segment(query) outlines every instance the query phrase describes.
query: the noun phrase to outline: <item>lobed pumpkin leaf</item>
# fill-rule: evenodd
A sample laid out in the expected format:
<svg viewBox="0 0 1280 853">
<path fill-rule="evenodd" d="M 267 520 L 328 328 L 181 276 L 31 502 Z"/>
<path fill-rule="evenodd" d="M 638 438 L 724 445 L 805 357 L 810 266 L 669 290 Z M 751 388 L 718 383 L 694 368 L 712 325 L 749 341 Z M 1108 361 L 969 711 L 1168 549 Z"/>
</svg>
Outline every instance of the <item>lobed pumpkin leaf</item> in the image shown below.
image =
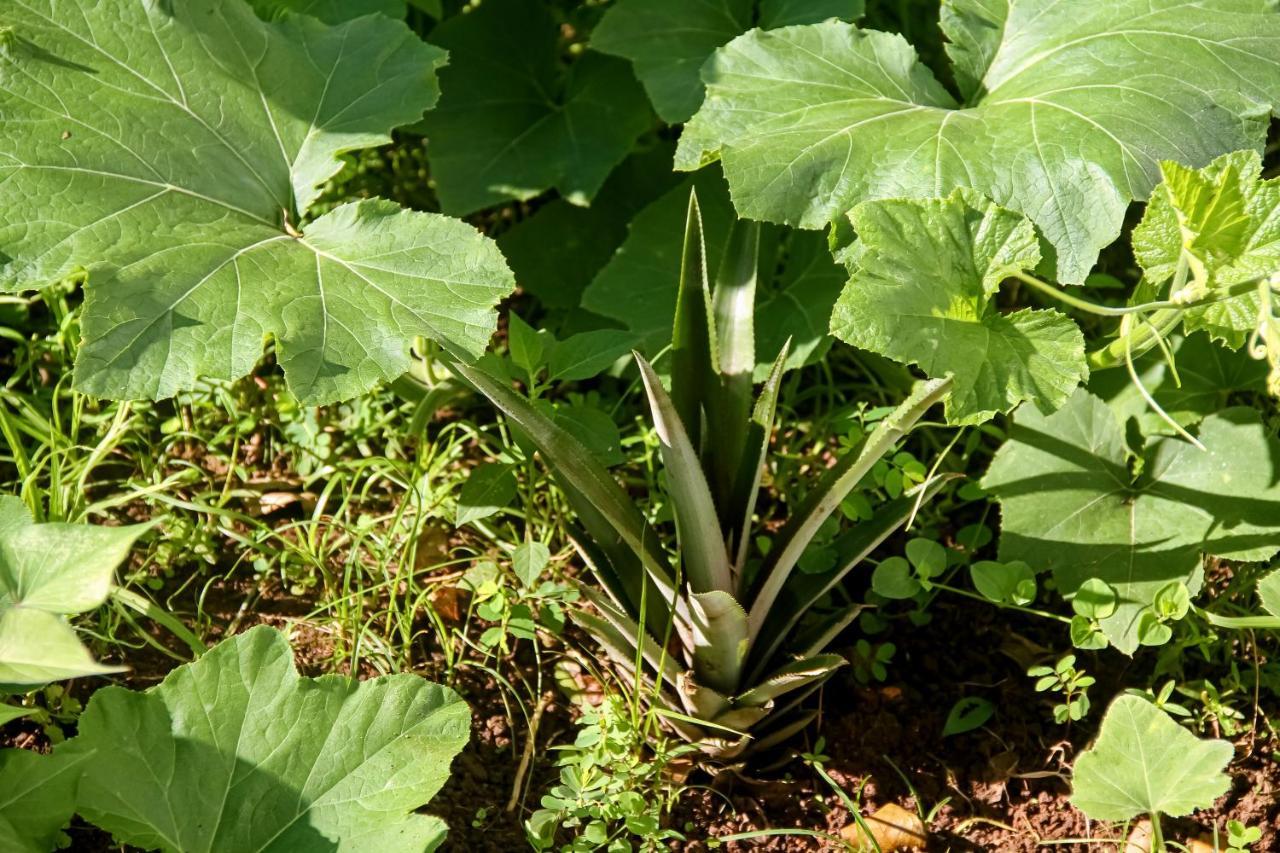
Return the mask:
<svg viewBox="0 0 1280 853">
<path fill-rule="evenodd" d="M 452 691 L 412 675 L 385 676 L 361 683 L 336 675 L 312 679 L 298 676 L 288 642 L 277 630 L 260 626 L 225 641 L 197 661 L 171 672 L 159 686 L 142 694 L 111 686 L 95 693 L 81 718 L 77 737 L 58 750 L 83 758 L 76 811 L 126 844 L 169 852 L 332 849 L 418 852 L 437 848 L 446 830 L 441 820 L 416 813 L 446 782 L 450 761 L 468 741 L 471 717 L 467 705 Z"/>
<path fill-rule="evenodd" d="M 1143 218 L 1132 234 L 1133 250 L 1149 281 L 1160 284 L 1172 278 L 1180 262 L 1187 263 L 1190 289 L 1201 294 L 1272 274 L 1280 265 L 1280 179 L 1262 180 L 1262 158 L 1254 151 L 1241 151 L 1223 155 L 1201 169 L 1193 169 L 1171 161 L 1161 164 L 1162 183 L 1154 190 Z M 1259 301 L 1255 292 L 1188 309 L 1182 322 L 1187 331 L 1201 330 L 1234 349 L 1241 348 L 1258 323 Z"/>
<path fill-rule="evenodd" d="M 60 754 L 46 756 L 26 749 L 2 749 L 0 753 L 0 849 L 14 853 L 42 853 L 59 848 L 60 831 L 71 820 L 76 804 L 76 787 L 85 757 Z"/>
<path fill-rule="evenodd" d="M 1270 113 L 1280 101 L 1280 19 L 1268 0 L 1122 0 L 1087 4 L 1040 0 L 946 0 L 943 19 L 964 102 L 945 89 L 902 37 L 835 22 L 748 32 L 721 48 L 702 69 L 708 95 L 681 137 L 676 165 L 689 170 L 720 158 L 740 216 L 818 229 L 866 199 L 943 196 L 957 187 L 977 188 L 1003 206 L 1028 216 L 1056 251 L 1057 279 L 1073 284 L 1084 280 L 1102 248 L 1119 236 L 1127 204 L 1147 198 L 1159 177 L 1159 161 L 1172 158 L 1199 167 L 1224 152 L 1263 147 Z"/>
<path fill-rule="evenodd" d="M 847 254 L 852 274 L 832 313 L 831 329 L 836 338 L 908 364 L 917 364 L 929 377 L 953 376 L 954 388 L 946 402 L 946 419 L 953 424 L 978 424 L 1029 399 L 1050 410 L 1062 404 L 1088 374 L 1082 334 L 1072 319 L 1054 310 L 1027 309 L 1002 315 L 993 302 L 1001 280 L 1014 273 L 1033 269 L 1041 258 L 1038 243 L 1031 221 L 962 189 L 946 199 L 871 201 L 858 206 L 849 215 L 859 239 Z"/>
<path fill-rule="evenodd" d="M 286 13 L 293 13 L 309 15 L 327 23 L 336 24 L 371 14 L 381 14 L 391 18 L 402 19 L 406 16 L 406 0 L 248 0 L 260 16 L 268 20 Z"/>
<path fill-rule="evenodd" d="M 1199 740 L 1152 703 L 1138 696 L 1122 695 L 1115 699 L 1105 714 L 1097 741 L 1076 760 L 1072 781 L 1071 803 L 1095 820 L 1125 821 L 1141 815 L 1184 816 L 1199 808 L 1207 808 L 1230 787 L 1230 779 L 1223 771 L 1234 755 L 1232 744 L 1222 740 Z"/>
<path fill-rule="evenodd" d="M 696 112 L 705 92 L 698 72 L 715 49 L 756 25 L 769 29 L 796 24 L 812 23 L 835 17 L 852 22 L 863 15 L 863 0 L 672 0 L 620 0 L 608 9 L 592 34 L 591 44 L 595 49 L 629 59 L 661 119 L 672 124 L 686 121 Z"/>
<path fill-rule="evenodd" d="M 41 685 L 60 680 L 121 671 L 120 667 L 97 664 L 64 617 L 94 609 L 106 602 L 116 568 L 125 560 L 134 542 L 147 526 L 111 527 L 58 523 L 35 524 L 22 501 L 16 497 L 0 496 L 0 686 Z"/>
<path fill-rule="evenodd" d="M 3 0 L 0 10 L 8 35 L 0 59 L 0 113 L 22 133 L 11 134 L 0 152 L 0 204 L 9 214 L 0 229 L 0 291 L 36 288 L 85 270 L 89 273 L 75 385 L 87 393 L 116 398 L 162 398 L 193 387 L 201 376 L 235 380 L 253 369 L 269 336 L 291 389 L 306 403 L 353 397 L 408 370 L 412 339 L 427 336 L 466 358 L 480 355 L 496 325 L 495 303 L 513 288 L 512 278 L 495 246 L 464 223 L 375 200 L 344 205 L 308 223 L 304 220 L 321 187 L 341 169 L 340 153 L 385 143 L 392 127 L 417 120 L 439 95 L 434 72 L 446 54 L 420 41 L 404 24 L 375 14 L 330 27 L 304 14 L 263 22 L 243 0 L 83 3 L 72 0 Z"/>
<path fill-rule="evenodd" d="M 552 188 L 572 204 L 589 205 L 613 168 L 623 161 L 636 138 L 652 124 L 644 93 L 625 61 L 589 51 L 566 66 L 560 54 L 561 31 L 545 4 L 520 0 L 489 0 L 447 20 L 431 33 L 431 42 L 449 51 L 450 63 L 440 74 L 444 93 L 438 108 L 425 117 L 428 149 L 442 209 L 459 216 L 511 199 L 526 200 Z"/>
</svg>

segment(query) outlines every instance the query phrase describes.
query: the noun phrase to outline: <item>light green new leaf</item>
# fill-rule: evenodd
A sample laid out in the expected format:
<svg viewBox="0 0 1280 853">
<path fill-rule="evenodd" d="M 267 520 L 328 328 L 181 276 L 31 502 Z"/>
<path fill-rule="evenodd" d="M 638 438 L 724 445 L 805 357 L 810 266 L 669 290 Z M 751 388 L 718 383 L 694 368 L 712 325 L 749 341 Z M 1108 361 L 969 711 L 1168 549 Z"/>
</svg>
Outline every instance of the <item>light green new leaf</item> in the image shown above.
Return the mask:
<svg viewBox="0 0 1280 853">
<path fill-rule="evenodd" d="M 614 167 L 624 159 L 637 136 L 650 127 L 651 115 L 642 89 L 623 60 L 588 51 L 565 68 L 560 53 L 560 31 L 545 4 L 516 0 L 488 0 L 465 14 L 453 16 L 431 33 L 431 42 L 449 50 L 449 66 L 440 73 L 443 95 L 438 108 L 426 116 L 428 152 L 442 208 L 459 216 L 511 199 L 528 199 L 552 188 L 573 204 L 588 205 Z"/>
<path fill-rule="evenodd" d="M 1271 107 L 1280 101 L 1280 19 L 1269 0 L 1113 0 L 1103 3 L 1064 3 L 1057 0 L 948 0 L 943 20 L 965 103 L 957 103 L 902 37 L 833 22 L 770 31 L 752 30 L 726 45 L 702 68 L 708 96 L 681 136 L 677 165 L 692 169 L 720 157 L 740 216 L 818 229 L 866 199 L 943 196 L 958 186 L 976 188 L 1004 206 L 1029 216 L 1056 251 L 1059 281 L 1081 282 L 1102 248 L 1119 236 L 1127 204 L 1149 196 L 1164 158 L 1202 166 L 1220 153 L 1263 146 Z"/>
<path fill-rule="evenodd" d="M 56 523 L 36 525 L 18 497 L 0 497 L 0 685 L 40 685 L 58 680 L 119 671 L 119 667 L 97 665 L 64 617 L 93 609 L 106 602 L 116 567 L 125 559 L 133 543 L 146 526 L 110 527 Z"/>
<path fill-rule="evenodd" d="M 1025 404 L 1015 414 L 1010 440 L 999 450 L 982 484 L 1001 502 L 1003 522 L 999 551 L 1001 561 L 1022 560 L 1037 571 L 1052 570 L 1062 595 L 1071 596 L 1085 581 L 1096 577 L 1112 587 L 1119 597 L 1114 613 L 1100 620 L 1104 633 L 1119 650 L 1130 655 L 1138 646 L 1140 620 L 1161 588 L 1173 581 L 1183 582 L 1194 595 L 1202 583 L 1202 554 L 1241 560 L 1266 560 L 1280 549 L 1280 488 L 1276 473 L 1280 464 L 1280 442 L 1264 427 L 1256 410 L 1229 408 L 1204 419 L 1198 432 L 1204 451 L 1179 438 L 1159 437 L 1148 444 L 1140 476 L 1130 474 L 1123 426 L 1104 402 L 1080 389 L 1060 411 L 1048 416 Z"/>
<path fill-rule="evenodd" d="M 392 127 L 417 120 L 438 96 L 434 70 L 445 53 L 422 42 L 402 23 L 374 14 L 332 28 L 301 14 L 264 23 L 240 0 L 84 3 L 67 0 L 1 0 L 0 15 L 8 31 L 0 57 L 0 111 L 14 132 L 0 148 L 0 206 L 9 212 L 0 230 L 0 291 L 39 287 L 87 268 L 89 277 L 76 382 L 87 393 L 120 398 L 165 397 L 194 386 L 199 375 L 233 380 L 251 371 L 270 336 L 292 391 L 309 404 L 351 397 L 406 371 L 413 337 L 426 336 L 469 358 L 482 352 L 497 321 L 492 306 L 514 286 L 497 249 L 468 225 L 375 200 L 343 206 L 307 224 L 303 218 L 322 185 L 340 169 L 339 153 L 384 143 Z"/>
<path fill-rule="evenodd" d="M 1071 803 L 1094 820 L 1125 821 L 1141 815 L 1184 816 L 1199 808 L 1207 808 L 1230 787 L 1230 778 L 1222 772 L 1233 757 L 1233 745 L 1223 740 L 1200 740 L 1147 700 L 1133 695 L 1120 695 L 1107 710 L 1096 743 L 1078 757 L 1073 770 Z"/>
<path fill-rule="evenodd" d="M 269 20 L 285 12 L 306 14 L 331 24 L 340 23 L 370 14 L 380 14 L 397 19 L 404 19 L 406 12 L 405 0 L 248 0 L 260 16 Z"/>
<path fill-rule="evenodd" d="M 724 181 L 717 169 L 706 169 L 686 180 L 641 211 L 631 222 L 626 240 L 585 290 L 581 304 L 586 310 L 619 322 L 642 339 L 637 348 L 652 358 L 670 343 L 675 314 L 686 215 L 691 190 L 696 190 L 701 214 L 708 272 L 713 276 L 721 268 L 735 217 Z M 826 353 L 831 341 L 827 331 L 831 310 L 846 276 L 832 260 L 824 235 L 769 227 L 762 229 L 755 325 L 756 381 L 764 381 L 781 346 L 790 338 L 793 344 L 785 366 L 789 370 L 812 363 Z"/>
<path fill-rule="evenodd" d="M 689 120 L 703 100 L 704 88 L 698 72 L 715 49 L 756 25 L 769 29 L 788 25 L 814 23 L 833 17 L 853 22 L 863 13 L 863 0 L 687 0 L 620 0 L 607 10 L 592 34 L 591 46 L 598 50 L 630 59 L 658 114 L 665 121 L 673 124 Z"/>
<path fill-rule="evenodd" d="M 1189 272 L 1188 282 L 1202 294 L 1276 272 L 1280 262 L 1280 180 L 1261 180 L 1262 158 L 1254 151 L 1242 151 L 1224 155 L 1198 171 L 1170 161 L 1160 164 L 1164 180 L 1154 191 L 1144 216 L 1133 232 L 1133 249 L 1148 278 L 1160 284 L 1173 276 L 1180 259 L 1185 258 Z M 1234 348 L 1240 348 L 1257 325 L 1259 306 L 1257 295 L 1248 294 L 1187 310 L 1183 324 L 1188 331 L 1202 329 Z"/>
<path fill-rule="evenodd" d="M 44 756 L 26 749 L 0 749 L 0 848 L 8 853 L 45 853 L 57 847 L 61 829 L 70 821 L 76 805 L 75 792 L 84 757 L 59 754 Z"/>
<path fill-rule="evenodd" d="M 849 215 L 859 238 L 849 254 L 852 275 L 832 313 L 831 332 L 846 342 L 919 367 L 931 377 L 954 376 L 954 388 L 946 404 L 946 419 L 953 424 L 979 423 L 1028 399 L 1047 409 L 1060 406 L 1087 374 L 1082 333 L 1071 319 L 1054 310 L 1024 310 L 1004 316 L 991 303 L 1002 278 L 1035 267 L 1041 257 L 1031 221 L 968 192 L 958 191 L 946 199 L 872 201 L 860 205 Z"/>
<path fill-rule="evenodd" d="M 470 710 L 454 692 L 410 674 L 387 676 L 360 683 L 335 675 L 312 679 L 298 676 L 288 642 L 275 628 L 258 627 L 220 644 L 199 660 L 173 671 L 159 686 L 142 694 L 111 686 L 94 694 L 80 721 L 79 735 L 61 750 L 87 757 L 77 799 L 77 812 L 128 845 L 187 853 L 324 850 L 420 853 L 438 846 L 446 829 L 439 819 L 414 813 L 438 791 L 448 777 L 450 761 L 468 741 Z"/>
</svg>

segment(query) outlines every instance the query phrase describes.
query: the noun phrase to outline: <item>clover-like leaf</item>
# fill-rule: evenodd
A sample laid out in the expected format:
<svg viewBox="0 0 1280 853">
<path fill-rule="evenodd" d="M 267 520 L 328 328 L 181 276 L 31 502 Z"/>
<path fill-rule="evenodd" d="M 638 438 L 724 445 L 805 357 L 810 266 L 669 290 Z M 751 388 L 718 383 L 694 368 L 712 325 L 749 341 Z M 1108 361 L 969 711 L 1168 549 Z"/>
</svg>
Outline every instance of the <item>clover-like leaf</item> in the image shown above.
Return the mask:
<svg viewBox="0 0 1280 853">
<path fill-rule="evenodd" d="M 387 676 L 360 683 L 337 675 L 303 679 L 296 671 L 288 642 L 277 630 L 260 626 L 223 642 L 197 661 L 171 672 L 160 685 L 142 694 L 111 686 L 95 693 L 79 722 L 79 736 L 57 751 L 85 757 L 76 811 L 126 844 L 165 851 L 342 850 L 421 851 L 436 848 L 446 832 L 440 819 L 414 813 L 438 791 L 448 777 L 449 763 L 468 740 L 470 716 L 467 706 L 454 692 L 410 674 Z"/>
<path fill-rule="evenodd" d="M 1038 571 L 1051 570 L 1062 593 L 1070 598 L 1094 577 L 1116 592 L 1115 609 L 1099 620 L 1104 633 L 1119 650 L 1130 655 L 1139 645 L 1140 622 L 1160 590 L 1177 580 L 1194 596 L 1202 583 L 1202 554 L 1241 560 L 1266 560 L 1280 550 L 1280 442 L 1264 426 L 1257 410 L 1230 408 L 1204 419 L 1197 433 L 1205 451 L 1175 437 L 1157 437 L 1147 446 L 1138 476 L 1129 467 L 1123 426 L 1105 403 L 1081 389 L 1058 411 L 1048 416 L 1025 404 L 1015 414 L 1010 439 L 998 452 L 982 484 L 1001 502 L 1003 526 L 999 550 L 1001 560 L 1022 560 Z"/>
<path fill-rule="evenodd" d="M 857 206 L 849 216 L 859 237 L 847 254 L 852 276 L 837 302 L 831 320 L 831 333 L 849 343 L 919 367 L 931 377 L 954 376 L 954 388 L 946 403 L 946 419 L 953 424 L 979 423 L 1028 399 L 1047 409 L 1060 406 L 1087 374 L 1083 336 L 1073 320 L 1056 311 L 1026 309 L 1005 316 L 991 302 L 1002 278 L 1035 267 L 1041 256 L 1031 221 L 962 189 L 946 199 L 871 201 Z"/>
<path fill-rule="evenodd" d="M 545 4 L 518 0 L 489 0 L 464 14 L 451 17 L 430 34 L 431 42 L 449 50 L 449 66 L 440 73 L 443 96 L 438 108 L 426 116 L 430 163 L 443 210 L 460 215 L 511 199 L 528 199 L 552 188 L 573 204 L 588 205 L 614 167 L 625 158 L 635 139 L 651 125 L 651 114 L 642 89 L 624 60 L 588 51 L 566 67 L 560 56 L 560 30 Z"/>
<path fill-rule="evenodd" d="M 691 190 L 698 194 L 709 275 L 714 276 L 725 256 L 735 216 L 724 181 L 716 169 L 707 169 L 689 178 L 640 211 L 630 224 L 627 238 L 584 291 L 582 304 L 585 309 L 623 324 L 629 331 L 641 337 L 640 350 L 653 356 L 671 342 L 681 265 L 685 222 Z M 841 268 L 833 262 L 823 235 L 772 227 L 762 228 L 755 327 L 756 381 L 763 381 L 786 340 L 793 341 L 785 366 L 790 370 L 816 361 L 827 351 L 831 340 L 827 332 L 831 309 L 844 279 Z"/>
<path fill-rule="evenodd" d="M 464 223 L 374 200 L 345 205 L 309 223 L 303 221 L 322 184 L 340 169 L 339 153 L 386 142 L 390 128 L 418 119 L 437 97 L 435 70 L 445 53 L 422 42 L 402 23 L 373 14 L 331 28 L 304 14 L 263 22 L 242 0 L 82 3 L 72 0 L 2 0 L 0 14 L 8 33 L 0 58 L 0 112 L 14 129 L 0 148 L 0 206 L 8 212 L 0 230 L 0 291 L 38 287 L 86 268 L 89 273 L 76 382 L 87 393 L 120 398 L 164 397 L 192 387 L 200 375 L 234 379 L 250 372 L 270 336 L 290 387 L 306 403 L 348 398 L 407 370 L 413 337 L 426 336 L 469 358 L 482 352 L 497 322 L 493 305 L 514 286 L 496 247 Z"/>
<path fill-rule="evenodd" d="M 674 124 L 688 120 L 701 104 L 704 92 L 699 70 L 716 49 L 756 25 L 768 29 L 786 26 L 813 23 L 832 18 L 854 21 L 863 13 L 863 0 L 679 0 L 620 0 L 609 8 L 592 34 L 591 45 L 598 50 L 630 59 L 656 111 L 664 121 Z"/>
<path fill-rule="evenodd" d="M 1271 106 L 1280 102 L 1280 19 L 1269 0 L 1120 0 L 1087 4 L 1040 0 L 945 0 L 942 18 L 963 101 L 946 91 L 903 38 L 838 22 L 746 33 L 719 50 L 702 70 L 708 96 L 682 136 L 678 164 L 687 169 L 721 158 L 740 215 L 818 229 L 866 199 L 943 196 L 958 186 L 972 187 L 1030 218 L 1056 250 L 1057 278 L 1070 284 L 1084 280 L 1100 249 L 1118 237 L 1128 202 L 1146 199 L 1159 179 L 1159 160 L 1174 159 L 1198 166 L 1225 152 L 1263 146 Z"/>
<path fill-rule="evenodd" d="M 1222 772 L 1233 757 L 1233 745 L 1223 740 L 1200 740 L 1146 699 L 1128 694 L 1117 697 L 1106 711 L 1096 743 L 1077 758 L 1073 771 L 1071 803 L 1094 820 L 1125 821 L 1141 815 L 1184 816 L 1199 808 L 1207 808 L 1230 787 L 1230 778 Z"/>
<path fill-rule="evenodd" d="M 1199 295 L 1274 273 L 1280 265 L 1280 180 L 1262 180 L 1262 159 L 1255 151 L 1241 151 L 1222 156 L 1200 170 L 1169 162 L 1161 163 L 1162 182 L 1153 193 L 1144 216 L 1133 232 L 1133 250 L 1147 277 L 1158 284 L 1172 277 L 1181 259 L 1188 265 L 1189 283 Z M 1188 331 L 1202 329 L 1233 348 L 1240 348 L 1258 323 L 1258 295 L 1250 293 L 1187 310 L 1183 324 Z"/>
<path fill-rule="evenodd" d="M 0 686 L 36 685 L 89 675 L 116 672 L 121 668 L 96 664 L 64 617 L 94 609 L 106 601 L 116 567 L 125 559 L 134 541 L 146 526 L 112 527 L 59 523 L 35 524 L 21 499 L 0 496 Z"/>
<path fill-rule="evenodd" d="M 75 806 L 75 791 L 84 757 L 61 754 L 47 756 L 23 749 L 0 749 L 0 848 L 11 853 L 43 853 L 58 848 L 60 831 L 71 819 Z"/>
</svg>

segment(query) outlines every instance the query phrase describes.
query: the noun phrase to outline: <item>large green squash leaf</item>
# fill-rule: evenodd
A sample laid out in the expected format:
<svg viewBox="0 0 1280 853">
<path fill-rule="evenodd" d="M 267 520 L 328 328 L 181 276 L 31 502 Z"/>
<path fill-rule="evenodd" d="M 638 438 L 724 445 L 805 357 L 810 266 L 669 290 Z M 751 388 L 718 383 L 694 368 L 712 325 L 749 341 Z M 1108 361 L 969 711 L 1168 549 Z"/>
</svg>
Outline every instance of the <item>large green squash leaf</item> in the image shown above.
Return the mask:
<svg viewBox="0 0 1280 853">
<path fill-rule="evenodd" d="M 75 807 L 75 790 L 84 757 L 63 754 L 47 756 L 23 749 L 0 749 L 0 848 L 8 853 L 46 853 L 57 846 L 61 829 L 70 821 Z"/>
<path fill-rule="evenodd" d="M 598 50 L 630 59 L 658 115 L 669 124 L 689 120 L 703 100 L 704 88 L 698 72 L 714 50 L 756 25 L 768 29 L 792 25 L 814 23 L 833 17 L 853 22 L 863 14 L 863 0 L 618 0 L 605 14 L 592 34 L 591 45 Z"/>
<path fill-rule="evenodd" d="M 560 30 L 544 3 L 521 0 L 487 0 L 467 13 L 449 19 L 430 34 L 432 42 L 449 50 L 450 64 L 440 75 L 444 94 L 438 108 L 426 117 L 430 161 L 442 208 L 459 216 L 511 199 L 528 199 L 552 188 L 578 206 L 589 204 L 613 168 L 624 159 L 636 138 L 651 126 L 651 114 L 643 91 L 625 61 L 589 51 L 565 67 L 560 55 Z"/>
<path fill-rule="evenodd" d="M 1255 151 L 1241 151 L 1222 156 L 1202 169 L 1191 169 L 1173 162 L 1161 163 L 1162 182 L 1152 196 L 1143 218 L 1133 233 L 1133 249 L 1148 278 L 1157 283 L 1172 278 L 1181 258 L 1189 265 L 1189 285 L 1201 294 L 1275 273 L 1280 267 L 1280 180 L 1261 180 L 1262 159 Z M 1187 310 L 1183 322 L 1187 331 L 1202 329 L 1235 349 L 1241 347 L 1259 322 L 1259 302 L 1257 294 L 1248 294 Z"/>
<path fill-rule="evenodd" d="M 522 220 L 498 238 L 498 243 L 523 290 L 536 296 L 542 306 L 570 309 L 578 307 L 585 289 L 626 238 L 632 217 L 682 179 L 682 174 L 672 171 L 674 144 L 664 143 L 640 147 L 609 175 L 590 207 L 579 206 L 562 199 L 554 199 L 540 206 L 532 216 Z"/>
<path fill-rule="evenodd" d="M 1280 444 L 1262 423 L 1257 410 L 1229 408 L 1204 419 L 1197 434 L 1205 450 L 1176 437 L 1158 437 L 1147 446 L 1139 476 L 1131 475 L 1123 426 L 1104 402 L 1081 389 L 1058 411 L 1048 416 L 1025 404 L 1015 414 L 1010 439 L 997 453 L 983 483 L 1001 502 L 1003 522 L 999 551 L 1001 561 L 1022 560 L 1038 571 L 1051 570 L 1063 595 L 1072 595 L 1089 578 L 1099 578 L 1115 590 L 1119 603 L 1114 613 L 1100 621 L 1105 634 L 1119 650 L 1131 654 L 1138 646 L 1138 622 L 1161 587 L 1178 580 L 1195 593 L 1202 583 L 1202 554 L 1241 560 L 1266 560 L 1280 550 L 1280 489 L 1275 466 L 1280 463 Z"/>
<path fill-rule="evenodd" d="M 1005 315 L 992 302 L 1001 281 L 1012 273 L 1034 268 L 1040 259 L 1038 242 L 1030 220 L 960 189 L 946 199 L 873 201 L 860 204 L 850 215 L 859 238 L 847 256 L 853 273 L 831 316 L 831 332 L 846 342 L 919 367 L 930 377 L 954 376 L 954 388 L 946 402 L 946 420 L 956 424 L 979 423 L 1028 399 L 1047 409 L 1059 407 L 1087 375 L 1083 336 L 1073 320 L 1056 311 L 1028 309 Z"/>
<path fill-rule="evenodd" d="M 241 0 L 78 2 L 71 0 L 0 0 L 0 17 L 8 31 L 0 57 L 0 111 L 12 129 L 0 152 L 0 205 L 9 213 L 0 229 L 0 290 L 38 287 L 86 267 L 90 271 L 76 384 L 87 393 L 113 397 L 163 397 L 191 387 L 201 375 L 233 379 L 251 370 L 270 335 L 291 388 L 307 403 L 351 397 L 406 371 L 412 337 L 427 336 L 466 356 L 482 353 L 497 320 L 492 305 L 513 286 L 497 249 L 466 224 L 373 201 L 343 206 L 307 224 L 302 220 L 322 185 L 340 169 L 339 153 L 382 143 L 393 126 L 417 120 L 438 96 L 433 69 L 444 61 L 444 52 L 420 42 L 403 24 L 375 14 L 331 28 L 300 14 L 265 23 Z"/>
<path fill-rule="evenodd" d="M 962 104 L 938 82 L 901 37 L 837 22 L 747 33 L 720 49 L 702 70 L 708 96 L 681 138 L 677 164 L 690 169 L 720 157 L 741 216 L 819 228 L 867 198 L 943 196 L 957 186 L 972 187 L 1031 219 L 1056 250 L 1059 280 L 1081 282 L 1102 248 L 1119 236 L 1127 203 L 1147 198 L 1158 179 L 1159 161 L 1172 158 L 1199 167 L 1223 152 L 1263 146 L 1270 110 L 1280 99 L 1280 16 L 1268 0 L 1112 0 L 1096 3 L 1065 3 L 1058 0 L 949 0 L 943 18 L 958 79 L 966 99 Z"/>
<path fill-rule="evenodd" d="M 335 850 L 419 853 L 437 847 L 446 832 L 440 819 L 414 813 L 438 791 L 448 777 L 450 762 L 468 740 L 470 715 L 466 704 L 452 691 L 412 675 L 392 675 L 360 683 L 335 675 L 311 679 L 298 676 L 288 642 L 275 628 L 258 627 L 226 641 L 195 662 L 173 671 L 159 686 L 142 694 L 111 686 L 95 693 L 80 721 L 78 737 L 61 750 L 85 757 L 76 811 L 126 844 L 178 853 Z"/>
<path fill-rule="evenodd" d="M 724 180 L 717 169 L 707 169 L 689 177 L 638 213 L 629 224 L 625 240 L 583 293 L 582 306 L 592 312 L 616 321 L 641 338 L 640 350 L 653 357 L 671 342 L 682 257 L 685 220 L 691 191 L 696 191 L 702 216 L 707 268 L 712 279 L 724 260 L 735 215 Z M 790 370 L 813 362 L 826 353 L 831 341 L 827 333 L 831 310 L 844 279 L 841 268 L 832 261 L 824 235 L 774 227 L 762 229 L 755 327 L 757 362 L 754 379 L 762 382 L 786 340 L 793 341 L 785 366 Z"/>
<path fill-rule="evenodd" d="M 110 527 L 56 523 L 35 524 L 21 499 L 0 496 L 0 686 L 40 685 L 59 680 L 119 671 L 119 667 L 102 666 L 94 661 L 64 617 L 94 609 L 106 602 L 116 567 L 125 559 L 134 541 L 146 526 Z"/>
<path fill-rule="evenodd" d="M 1131 695 L 1121 695 L 1107 708 L 1096 743 L 1078 757 L 1073 770 L 1071 803 L 1094 820 L 1122 822 L 1143 815 L 1184 816 L 1199 808 L 1207 808 L 1230 787 L 1230 779 L 1223 771 L 1234 755 L 1232 744 L 1222 740 L 1200 740 L 1146 699 Z"/>
</svg>

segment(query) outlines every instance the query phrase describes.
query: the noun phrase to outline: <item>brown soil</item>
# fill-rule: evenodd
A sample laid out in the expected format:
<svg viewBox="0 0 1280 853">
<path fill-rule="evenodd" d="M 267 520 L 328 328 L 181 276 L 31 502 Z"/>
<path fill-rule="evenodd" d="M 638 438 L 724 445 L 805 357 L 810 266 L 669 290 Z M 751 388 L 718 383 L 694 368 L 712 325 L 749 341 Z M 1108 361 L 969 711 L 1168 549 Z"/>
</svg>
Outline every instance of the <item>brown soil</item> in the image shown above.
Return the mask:
<svg viewBox="0 0 1280 853">
<path fill-rule="evenodd" d="M 1080 838 L 1114 838 L 1114 829 L 1092 824 L 1068 805 L 1066 773 L 1075 754 L 1088 745 L 1107 699 L 1124 683 L 1127 668 L 1143 669 L 1112 652 L 1080 656 L 1079 664 L 1100 678 L 1092 693 L 1095 707 L 1083 725 L 1055 726 L 1048 701 L 1033 693 L 1023 671 L 1040 644 L 1061 643 L 1052 624 L 945 599 L 934 605 L 932 623 L 920 628 L 900 621 L 883 638 L 899 647 L 884 685 L 859 685 L 848 668 L 830 683 L 822 695 L 823 717 L 799 747 L 810 748 L 821 734 L 830 775 L 868 813 L 889 802 L 933 814 L 929 851 L 1033 851 L 1043 842 Z M 521 824 L 557 775 L 548 746 L 571 739 L 571 710 L 557 697 L 546 704 L 532 748 L 527 746 L 532 701 L 526 695 L 519 703 L 482 669 L 462 666 L 454 686 L 473 708 L 473 740 L 455 762 L 453 776 L 427 810 L 446 818 L 451 828 L 446 850 L 502 853 L 528 849 Z M 836 793 L 799 759 L 713 780 L 693 777 L 671 824 L 690 838 L 671 849 L 702 851 L 709 837 L 787 827 L 836 833 L 852 821 Z M 1259 737 L 1239 737 L 1231 791 L 1212 810 L 1167 825 L 1169 838 L 1184 840 L 1232 817 L 1265 830 L 1254 851 L 1280 850 L 1280 766 L 1268 756 L 1278 746 Z M 955 700 L 974 694 L 995 702 L 997 713 L 983 729 L 943 739 L 939 733 Z M 280 624 L 301 614 L 302 604 L 268 590 L 239 628 L 258 622 Z M 719 849 L 734 851 L 805 851 L 837 848 L 812 837 L 785 836 L 730 843 Z M 158 653 L 139 650 L 130 659 L 134 687 L 151 686 L 173 663 Z M 327 637 L 316 630 L 298 634 L 299 668 L 312 673 L 321 670 L 328 655 Z M 248 590 L 230 586 L 206 597 L 206 612 L 223 624 L 233 617 Z M 512 683 L 535 683 L 537 668 L 527 642 L 521 652 L 497 665 Z M 48 743 L 29 722 L 17 721 L 1 733 L 6 745 L 45 749 Z M 121 850 L 95 829 L 78 825 L 71 830 L 75 851 Z M 532 756 L 514 809 L 508 811 L 520 758 L 527 748 Z M 426 649 L 424 676 L 441 677 L 442 661 Z M 1059 844 L 1053 850 L 1107 850 L 1111 845 Z M 543 684 L 550 684 L 549 655 L 543 654 Z"/>
</svg>

